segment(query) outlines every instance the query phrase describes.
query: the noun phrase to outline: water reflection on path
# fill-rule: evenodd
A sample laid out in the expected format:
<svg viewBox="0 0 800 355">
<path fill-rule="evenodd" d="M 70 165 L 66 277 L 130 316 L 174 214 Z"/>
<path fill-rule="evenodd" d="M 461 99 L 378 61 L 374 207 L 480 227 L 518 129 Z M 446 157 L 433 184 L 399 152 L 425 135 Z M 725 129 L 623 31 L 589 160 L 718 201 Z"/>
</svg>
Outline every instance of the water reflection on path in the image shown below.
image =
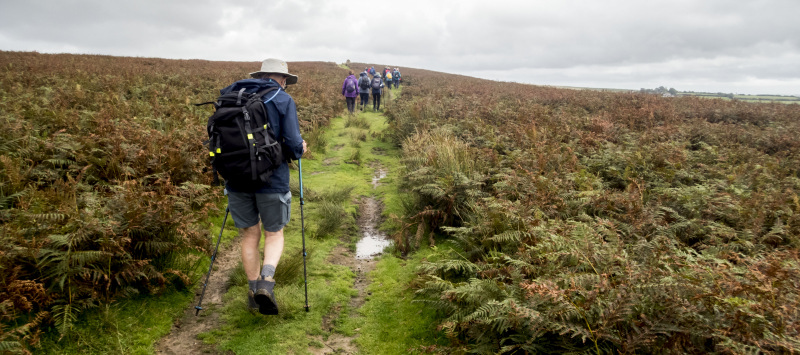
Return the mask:
<svg viewBox="0 0 800 355">
<path fill-rule="evenodd" d="M 359 224 L 362 230 L 363 236 L 356 246 L 356 259 L 370 259 L 382 253 L 384 249 L 392 244 L 385 234 L 377 229 L 378 222 L 380 221 L 381 211 L 380 202 L 372 197 L 368 197 L 362 203 Z M 379 180 L 385 178 L 387 175 L 386 169 L 378 168 L 373 176 L 372 181 L 373 189 L 379 185 Z"/>
</svg>

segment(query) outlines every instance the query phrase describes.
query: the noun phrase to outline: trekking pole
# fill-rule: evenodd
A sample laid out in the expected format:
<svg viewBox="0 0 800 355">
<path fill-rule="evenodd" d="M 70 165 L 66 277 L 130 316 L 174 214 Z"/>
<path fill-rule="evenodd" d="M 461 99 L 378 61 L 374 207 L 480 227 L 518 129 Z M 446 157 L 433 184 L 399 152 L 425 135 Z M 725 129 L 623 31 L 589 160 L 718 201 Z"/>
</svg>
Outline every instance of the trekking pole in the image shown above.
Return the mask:
<svg viewBox="0 0 800 355">
<path fill-rule="evenodd" d="M 304 271 L 305 295 L 305 311 L 309 313 L 308 296 L 308 284 L 307 280 L 306 259 L 307 254 L 306 252 L 304 228 L 304 221 L 303 208 L 304 204 L 303 193 L 302 170 L 302 164 L 301 159 L 298 159 L 299 173 L 300 197 L 301 223 L 303 261 Z"/>
<path fill-rule="evenodd" d="M 230 207 L 226 206 L 226 212 L 225 216 L 223 220 L 222 226 L 216 245 L 214 252 L 212 255 L 208 273 L 203 288 L 199 301 L 197 306 L 195 306 L 196 312 L 196 316 L 198 316 L 200 311 L 203 309 L 201 306 L 204 296 L 209 280 L 210 276 L 217 253 L 218 249 L 229 212 L 229 208 Z"/>
</svg>

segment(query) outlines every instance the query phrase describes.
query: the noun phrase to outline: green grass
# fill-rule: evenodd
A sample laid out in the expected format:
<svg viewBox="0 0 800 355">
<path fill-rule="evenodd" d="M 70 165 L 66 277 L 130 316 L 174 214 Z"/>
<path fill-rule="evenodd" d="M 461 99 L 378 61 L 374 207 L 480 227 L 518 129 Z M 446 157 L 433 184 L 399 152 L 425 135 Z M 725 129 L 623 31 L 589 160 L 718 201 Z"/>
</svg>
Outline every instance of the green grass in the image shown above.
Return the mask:
<svg viewBox="0 0 800 355">
<path fill-rule="evenodd" d="M 69 336 L 59 340 L 56 332 L 51 332 L 43 339 L 40 350 L 44 354 L 154 354 L 154 343 L 168 333 L 175 319 L 181 316 L 187 305 L 192 301 L 194 294 L 189 291 L 171 291 L 161 295 L 138 297 L 105 306 L 82 314 L 73 331 Z"/>
<path fill-rule="evenodd" d="M 309 264 L 315 265 L 309 272 L 308 296 L 309 300 L 309 312 L 304 312 L 304 290 L 302 281 L 276 287 L 275 292 L 281 311 L 281 316 L 271 317 L 251 313 L 245 308 L 247 285 L 240 285 L 233 288 L 225 295 L 225 305 L 222 310 L 225 324 L 222 328 L 201 335 L 200 338 L 207 343 L 218 343 L 221 350 L 228 350 L 238 354 L 253 354 L 260 353 L 281 354 L 297 352 L 297 349 L 306 349 L 309 345 L 309 335 L 322 335 L 322 317 L 326 315 L 331 308 L 338 304 L 346 303 L 355 291 L 350 289 L 355 275 L 347 268 L 342 266 L 327 264 L 319 260 L 310 260 Z"/>
<path fill-rule="evenodd" d="M 423 247 L 406 261 L 391 255 L 386 255 L 381 258 L 370 278 L 371 283 L 368 289 L 371 294 L 364 306 L 359 311 L 362 317 L 346 323 L 342 328 L 348 329 L 357 327 L 361 329 L 357 342 L 364 354 L 402 354 L 425 353 L 419 348 L 435 344 L 446 345 L 447 341 L 442 332 L 436 330 L 436 314 L 423 304 L 414 302 L 414 293 L 408 286 L 416 275 L 416 269 L 430 253 L 430 249 Z"/>
</svg>

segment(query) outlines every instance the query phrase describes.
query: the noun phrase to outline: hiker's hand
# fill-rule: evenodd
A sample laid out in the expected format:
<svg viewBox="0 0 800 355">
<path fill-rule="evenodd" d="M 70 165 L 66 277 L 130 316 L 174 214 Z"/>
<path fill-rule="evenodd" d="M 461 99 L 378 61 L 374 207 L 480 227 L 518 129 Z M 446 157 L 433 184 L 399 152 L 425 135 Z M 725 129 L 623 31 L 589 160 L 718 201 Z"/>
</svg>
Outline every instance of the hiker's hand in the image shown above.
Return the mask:
<svg viewBox="0 0 800 355">
<path fill-rule="evenodd" d="M 302 141 L 303 150 L 303 154 L 305 154 L 306 153 L 308 149 L 307 148 L 307 144 L 305 140 Z"/>
</svg>

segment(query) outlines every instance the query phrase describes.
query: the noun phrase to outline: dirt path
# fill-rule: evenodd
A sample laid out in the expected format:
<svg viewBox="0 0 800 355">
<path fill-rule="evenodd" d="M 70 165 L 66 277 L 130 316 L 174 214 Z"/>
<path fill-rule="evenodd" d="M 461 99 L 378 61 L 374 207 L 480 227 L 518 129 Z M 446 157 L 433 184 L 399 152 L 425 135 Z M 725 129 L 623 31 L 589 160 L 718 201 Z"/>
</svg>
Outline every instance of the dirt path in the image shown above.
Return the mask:
<svg viewBox="0 0 800 355">
<path fill-rule="evenodd" d="M 196 338 L 198 334 L 220 327 L 223 323 L 217 310 L 222 304 L 222 298 L 226 291 L 226 283 L 231 273 L 236 267 L 241 259 L 240 238 L 238 237 L 233 240 L 228 248 L 220 247 L 202 304 L 203 310 L 200 311 L 199 316 L 195 316 L 196 311 L 195 307 L 202 291 L 202 283 L 198 289 L 194 301 L 184 312 L 183 316 L 174 323 L 169 334 L 160 340 L 155 347 L 157 354 L 184 355 L 182 354 L 219 353 L 213 345 L 206 345 L 200 340 Z"/>
<path fill-rule="evenodd" d="M 354 288 L 358 291 L 358 295 L 349 301 L 350 317 L 358 317 L 357 310 L 367 301 L 369 281 L 367 276 L 375 267 L 375 261 L 371 258 L 381 253 L 383 247 L 370 245 L 357 247 L 357 252 L 350 251 L 344 244 L 339 244 L 331 253 L 327 262 L 334 264 L 348 266 L 355 274 Z M 309 351 L 315 355 L 332 354 L 356 354 L 358 349 L 354 341 L 360 334 L 349 336 L 333 332 L 333 318 L 339 315 L 339 309 L 333 309 L 330 315 L 323 318 L 323 330 L 332 334 L 325 340 L 321 335 L 314 338 L 326 346 L 320 348 L 310 347 Z M 381 215 L 383 208 L 381 201 L 371 196 L 361 196 L 359 206 L 359 216 L 357 222 L 362 240 L 373 237 L 377 240 L 385 240 L 386 236 L 376 228 L 380 223 Z M 378 181 L 386 176 L 386 170 L 382 168 L 377 168 L 373 178 L 373 188 L 377 187 Z"/>
</svg>

